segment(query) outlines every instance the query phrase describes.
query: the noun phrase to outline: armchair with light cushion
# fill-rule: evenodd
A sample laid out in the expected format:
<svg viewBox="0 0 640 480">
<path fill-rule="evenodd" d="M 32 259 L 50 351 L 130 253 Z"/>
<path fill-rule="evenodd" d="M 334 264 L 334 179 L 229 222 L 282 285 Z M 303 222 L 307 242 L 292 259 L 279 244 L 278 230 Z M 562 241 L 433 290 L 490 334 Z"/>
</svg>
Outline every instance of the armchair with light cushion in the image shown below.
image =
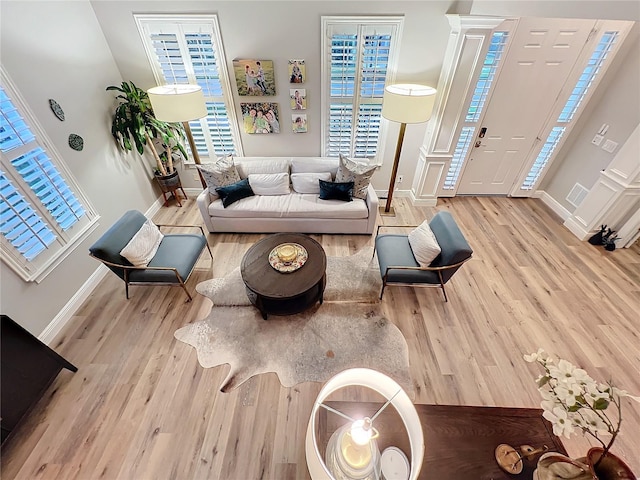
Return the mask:
<svg viewBox="0 0 640 480">
<path fill-rule="evenodd" d="M 377 256 L 383 283 L 380 295 L 381 300 L 386 285 L 437 287 L 441 287 L 446 301 L 448 301 L 445 285 L 465 261 L 470 259 L 473 252 L 451 214 L 446 211 L 439 211 L 428 224 L 442 250 L 428 266 L 421 266 L 414 255 L 410 244 L 408 235 L 390 234 L 379 234 L 380 228 L 393 228 L 386 226 L 379 226 L 375 241 L 375 252 Z M 410 226 L 401 225 L 405 228 Z"/>
<path fill-rule="evenodd" d="M 185 285 L 205 247 L 206 247 L 212 259 L 212 254 L 202 227 L 198 225 L 156 225 L 160 227 L 191 227 L 200 229 L 200 234 L 167 234 L 162 237 L 152 258 L 144 265 L 136 266 L 120 254 L 148 220 L 140 211 L 131 210 L 127 212 L 96 241 L 89 249 L 90 255 L 103 263 L 125 282 L 126 299 L 130 298 L 127 291 L 130 284 L 181 286 L 184 290 L 190 302 L 192 298 Z"/>
</svg>

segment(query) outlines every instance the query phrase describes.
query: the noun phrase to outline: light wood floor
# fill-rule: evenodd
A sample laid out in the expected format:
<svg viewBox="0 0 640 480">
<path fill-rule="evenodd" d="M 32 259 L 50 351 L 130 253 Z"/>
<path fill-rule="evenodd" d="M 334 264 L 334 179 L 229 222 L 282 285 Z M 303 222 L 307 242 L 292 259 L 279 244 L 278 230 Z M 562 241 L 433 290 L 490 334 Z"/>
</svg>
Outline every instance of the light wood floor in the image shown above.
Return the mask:
<svg viewBox="0 0 640 480">
<path fill-rule="evenodd" d="M 189 304 L 180 288 L 131 287 L 132 299 L 125 301 L 123 284 L 113 275 L 107 276 L 51 346 L 80 368 L 76 374 L 63 371 L 2 453 L 2 478 L 95 479 L 283 479 L 308 477 L 304 454 L 304 435 L 312 403 L 322 385 L 313 382 L 283 389 L 274 374 L 259 375 L 228 395 L 217 392 L 228 367 L 200 368 L 194 349 L 173 339 L 175 329 L 207 316 L 211 303 L 197 293 Z M 388 288 L 382 306 L 386 314 L 402 331 L 409 345 L 411 371 L 417 394 L 416 403 L 534 407 L 541 401 L 533 380 L 540 372 L 521 358 L 540 347 L 580 365 L 599 380 L 612 379 L 619 387 L 640 395 L 640 255 L 637 248 L 608 252 L 577 240 L 539 200 L 461 197 L 440 202 L 438 209 L 450 209 L 475 251 L 473 257 L 448 283 L 449 302 L 445 304 L 439 289 Z M 210 235 L 215 261 L 204 256 L 188 285 L 192 293 L 197 282 L 225 274 L 239 264 L 242 255 L 260 235 Z M 613 449 L 640 473 L 640 404 L 625 404 L 623 431 Z M 348 255 L 373 242 L 371 236 L 315 236 L 330 255 Z M 414 224 L 431 217 L 436 209 L 412 207 L 402 198 L 394 200 L 399 216 L 385 219 L 385 224 Z M 162 223 L 200 223 L 193 198 L 182 207 L 164 207 L 155 220 Z M 564 442 L 574 457 L 585 454 L 588 443 L 578 435 Z M 368 399 L 364 392 L 351 390 L 350 399 Z"/>
</svg>

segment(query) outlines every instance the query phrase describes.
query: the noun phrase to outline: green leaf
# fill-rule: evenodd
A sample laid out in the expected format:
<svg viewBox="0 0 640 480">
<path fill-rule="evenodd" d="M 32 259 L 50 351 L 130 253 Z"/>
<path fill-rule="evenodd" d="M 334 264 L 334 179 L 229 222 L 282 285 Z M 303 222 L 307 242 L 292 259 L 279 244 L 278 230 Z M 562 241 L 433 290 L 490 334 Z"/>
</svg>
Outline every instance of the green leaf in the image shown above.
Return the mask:
<svg viewBox="0 0 640 480">
<path fill-rule="evenodd" d="M 567 411 L 572 413 L 576 412 L 582 408 L 580 405 L 576 404 L 575 405 L 569 406 L 567 409 Z"/>
<path fill-rule="evenodd" d="M 604 410 L 608 407 L 610 403 L 607 399 L 602 398 L 598 398 L 594 403 L 593 408 L 597 410 Z"/>
<path fill-rule="evenodd" d="M 547 384 L 549 382 L 550 378 L 549 376 L 543 376 L 543 377 L 539 379 L 537 383 L 539 388 L 541 388 Z"/>
</svg>

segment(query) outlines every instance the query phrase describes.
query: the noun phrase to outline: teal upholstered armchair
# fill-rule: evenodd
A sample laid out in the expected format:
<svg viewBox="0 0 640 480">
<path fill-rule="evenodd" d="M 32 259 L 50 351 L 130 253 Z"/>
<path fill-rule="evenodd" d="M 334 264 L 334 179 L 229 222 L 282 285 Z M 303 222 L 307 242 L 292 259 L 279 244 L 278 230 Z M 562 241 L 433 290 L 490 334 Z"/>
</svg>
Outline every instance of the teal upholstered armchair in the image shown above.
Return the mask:
<svg viewBox="0 0 640 480">
<path fill-rule="evenodd" d="M 185 285 L 194 268 L 196 263 L 202 252 L 206 247 L 212 259 L 212 254 L 202 227 L 195 225 L 158 225 L 159 228 L 166 227 L 189 227 L 199 229 L 200 234 L 165 234 L 155 254 L 147 266 L 136 267 L 120 254 L 122 250 L 140 229 L 147 219 L 141 212 L 133 210 L 127 212 L 96 241 L 89 249 L 90 255 L 103 263 L 124 281 L 126 298 L 129 299 L 128 288 L 131 284 L 181 286 L 184 290 L 190 302 L 192 298 Z"/>
<path fill-rule="evenodd" d="M 386 285 L 441 287 L 446 301 L 448 301 L 445 286 L 462 264 L 471 258 L 472 250 L 450 213 L 446 211 L 439 211 L 429 223 L 430 227 L 438 242 L 441 252 L 428 267 L 421 267 L 415 258 L 408 240 L 408 235 L 390 234 L 379 234 L 380 228 L 393 228 L 379 225 L 375 243 L 375 247 L 383 283 L 380 295 L 381 300 Z"/>
</svg>

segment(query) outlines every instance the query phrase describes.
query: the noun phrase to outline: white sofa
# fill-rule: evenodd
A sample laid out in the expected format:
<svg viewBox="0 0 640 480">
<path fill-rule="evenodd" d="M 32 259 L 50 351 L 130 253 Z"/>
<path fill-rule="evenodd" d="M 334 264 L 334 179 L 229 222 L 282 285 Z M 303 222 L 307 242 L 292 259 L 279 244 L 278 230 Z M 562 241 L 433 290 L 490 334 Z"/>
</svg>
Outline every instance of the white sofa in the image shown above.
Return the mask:
<svg viewBox="0 0 640 480">
<path fill-rule="evenodd" d="M 292 187 L 287 195 L 256 195 L 242 199 L 224 208 L 221 199 L 206 189 L 197 197 L 197 204 L 207 228 L 211 233 L 228 232 L 255 233 L 290 232 L 307 233 L 348 234 L 372 234 L 376 223 L 378 208 L 378 199 L 373 187 L 369 184 L 366 199 L 353 198 L 351 202 L 336 200 L 322 200 L 317 193 L 297 193 Z M 335 158 L 305 157 L 236 157 L 234 163 L 241 179 L 246 179 L 251 174 L 273 174 L 285 172 L 289 174 L 300 174 L 330 172 L 334 180 L 339 160 Z"/>
</svg>

